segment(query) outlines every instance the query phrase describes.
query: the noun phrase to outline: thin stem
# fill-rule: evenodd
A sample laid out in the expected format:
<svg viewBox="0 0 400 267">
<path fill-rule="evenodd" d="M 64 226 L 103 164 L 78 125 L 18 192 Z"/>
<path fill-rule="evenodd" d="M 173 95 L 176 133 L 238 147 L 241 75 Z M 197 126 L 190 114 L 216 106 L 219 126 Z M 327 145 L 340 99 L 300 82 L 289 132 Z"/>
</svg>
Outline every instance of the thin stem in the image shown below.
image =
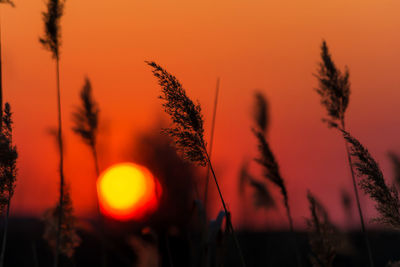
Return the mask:
<svg viewBox="0 0 400 267">
<path fill-rule="evenodd" d="M 231 221 L 230 214 L 227 208 L 218 182 L 214 171 L 206 148 L 204 142 L 202 142 L 202 146 L 205 153 L 208 164 L 218 191 L 226 216 L 227 224 L 230 229 L 229 229 L 231 232 L 234 239 L 235 244 L 238 251 L 242 266 L 247 267 L 246 266 L 241 248 L 233 226 Z"/>
<path fill-rule="evenodd" d="M 2 244 L 0 258 L 0 266 L 2 267 L 4 266 L 4 262 L 6 246 L 8 229 L 9 214 L 11 198 L 10 195 L 7 202 L 6 216 L 5 218 L 4 231 L 2 240 Z"/>
<path fill-rule="evenodd" d="M 102 250 L 102 266 L 105 267 L 107 266 L 106 245 L 106 244 L 104 232 L 104 220 L 101 211 L 98 196 L 97 189 L 97 185 L 96 188 L 96 204 L 98 212 L 98 218 L 100 222 L 101 233 L 100 234 Z M 94 142 L 91 146 L 95 168 L 96 175 L 96 179 L 99 177 L 100 173 L 99 168 L 98 157 L 95 143 Z"/>
<path fill-rule="evenodd" d="M 291 213 L 290 208 L 287 197 L 284 197 L 284 202 L 287 216 L 289 223 L 290 231 L 292 235 L 292 240 L 295 250 L 296 258 L 297 262 L 297 266 L 302 266 L 299 250 L 297 245 L 297 241 L 294 230 L 293 221 Z"/>
<path fill-rule="evenodd" d="M 369 240 L 365 226 L 363 214 L 361 207 L 358 190 L 354 172 L 353 167 L 352 159 L 350 153 L 349 147 L 347 142 L 345 142 L 347 156 L 349 165 L 350 165 L 350 169 L 352 180 L 354 191 L 355 196 L 360 219 L 361 226 L 363 235 L 364 235 L 364 239 L 367 250 L 369 261 L 369 263 L 370 267 L 374 267 L 373 259 L 372 257 L 372 253 Z M 343 117 L 341 121 L 341 122 L 343 130 L 345 130 L 345 123 Z"/>
<path fill-rule="evenodd" d="M 59 58 L 57 54 L 56 61 L 56 67 L 57 85 L 57 89 L 58 123 L 58 133 L 57 137 L 58 141 L 60 157 L 59 172 L 60 170 L 60 181 L 59 212 L 59 217 L 57 229 L 56 251 L 55 254 L 54 267 L 58 267 L 59 261 L 59 255 L 61 239 L 61 231 L 63 210 L 64 190 L 64 163 L 63 152 L 62 127 L 61 104 L 60 79 L 59 62 Z"/>
<path fill-rule="evenodd" d="M 208 154 L 211 160 L 213 144 L 215 125 L 216 117 L 217 106 L 218 102 L 219 88 L 220 80 L 218 77 L 217 80 L 215 95 L 214 104 L 213 115 L 212 120 L 210 137 L 209 150 Z M 206 180 L 205 187 L 204 200 L 204 204 L 206 210 L 208 194 L 209 181 L 210 171 L 210 167 L 207 167 Z"/>
</svg>

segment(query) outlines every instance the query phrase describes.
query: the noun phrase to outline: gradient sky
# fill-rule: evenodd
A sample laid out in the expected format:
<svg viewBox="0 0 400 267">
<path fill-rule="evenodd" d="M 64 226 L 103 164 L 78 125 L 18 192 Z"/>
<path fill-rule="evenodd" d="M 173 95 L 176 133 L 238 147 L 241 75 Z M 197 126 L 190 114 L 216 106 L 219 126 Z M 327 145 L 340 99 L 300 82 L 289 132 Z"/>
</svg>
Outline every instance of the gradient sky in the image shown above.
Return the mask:
<svg viewBox="0 0 400 267">
<path fill-rule="evenodd" d="M 322 39 L 326 39 L 338 66 L 350 68 L 352 92 L 347 118 L 348 127 L 369 149 L 380 163 L 387 179 L 392 180 L 391 168 L 386 155 L 388 150 L 400 151 L 400 104 L 400 76 L 397 71 L 400 58 L 399 14 L 400 2 L 368 0 L 358 1 L 283 0 L 275 1 L 258 0 L 148 1 L 120 0 L 116 1 L 68 0 L 62 22 L 61 72 L 63 116 L 66 142 L 66 177 L 71 183 L 72 194 L 78 215 L 85 215 L 94 204 L 93 169 L 89 151 L 71 131 L 71 113 L 78 102 L 78 95 L 87 74 L 91 80 L 95 95 L 101 107 L 100 166 L 104 169 L 115 163 L 126 160 L 126 154 L 134 134 L 147 128 L 157 121 L 162 111 L 158 97 L 160 90 L 144 60 L 154 60 L 178 77 L 192 98 L 199 100 L 203 107 L 207 137 L 209 132 L 216 78 L 221 77 L 220 99 L 217 117 L 214 158 L 218 175 L 236 224 L 257 226 L 261 228 L 286 222 L 283 211 L 255 211 L 250 214 L 253 219 L 243 220 L 243 204 L 237 197 L 237 173 L 242 161 L 256 156 L 255 141 L 250 131 L 253 90 L 258 89 L 265 93 L 270 101 L 272 121 L 269 138 L 286 180 L 296 226 L 304 226 L 304 217 L 309 215 L 306 194 L 308 188 L 328 207 L 335 222 L 343 225 L 344 215 L 340 207 L 340 188 L 352 189 L 342 139 L 336 132 L 328 129 L 321 121 L 325 113 L 313 88 L 318 84 L 312 75 L 316 70 L 319 59 L 319 49 Z M 2 5 L 1 12 L 5 99 L 10 102 L 15 113 L 15 140 L 20 154 L 18 182 L 11 213 L 15 215 L 26 214 L 38 216 L 48 207 L 56 202 L 58 180 L 55 142 L 48 132 L 56 126 L 56 96 L 54 63 L 49 52 L 42 48 L 37 39 L 44 32 L 41 13 L 45 8 L 45 1 L 39 0 L 23 1 L 15 0 L 16 8 Z M 370 218 L 375 214 L 373 205 L 364 197 L 362 205 L 367 206 L 366 217 Z M 219 202 L 215 202 L 215 210 L 219 209 Z"/>
</svg>

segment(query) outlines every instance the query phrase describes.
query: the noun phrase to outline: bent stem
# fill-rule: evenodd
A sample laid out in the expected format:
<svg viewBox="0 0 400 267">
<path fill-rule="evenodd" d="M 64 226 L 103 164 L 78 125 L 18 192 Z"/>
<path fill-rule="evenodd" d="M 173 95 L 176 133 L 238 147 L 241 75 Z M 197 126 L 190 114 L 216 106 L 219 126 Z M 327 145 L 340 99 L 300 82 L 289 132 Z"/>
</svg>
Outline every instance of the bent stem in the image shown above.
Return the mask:
<svg viewBox="0 0 400 267">
<path fill-rule="evenodd" d="M 369 263 L 370 267 L 374 267 L 374 265 L 372 257 L 372 253 L 369 240 L 365 226 L 364 218 L 363 213 L 361 207 L 358 190 L 354 172 L 352 160 L 349 148 L 347 142 L 345 142 L 346 151 L 349 165 L 350 165 L 350 169 L 352 180 L 354 190 L 354 194 L 355 194 L 358 211 L 360 219 L 361 226 L 364 239 L 367 250 L 369 261 Z M 343 130 L 345 130 L 345 125 L 343 117 L 341 121 L 341 122 Z"/>
<path fill-rule="evenodd" d="M 220 79 L 218 78 L 217 80 L 215 96 L 214 103 L 214 107 L 212 120 L 210 137 L 209 150 L 208 154 L 209 152 L 210 159 L 211 159 L 213 144 L 214 134 L 216 117 L 216 113 L 218 101 L 219 89 Z M 204 196 L 204 200 L 205 210 L 207 206 L 208 190 L 210 174 L 210 167 L 207 167 L 206 181 L 205 188 Z"/>
<path fill-rule="evenodd" d="M 294 246 L 296 257 L 297 262 L 297 266 L 301 267 L 302 266 L 299 249 L 297 243 L 297 241 L 294 230 L 293 221 L 291 213 L 290 208 L 287 197 L 284 197 L 284 203 L 287 216 L 289 223 L 290 231 L 292 235 L 292 241 Z"/>
<path fill-rule="evenodd" d="M 219 196 L 221 200 L 226 216 L 227 224 L 230 229 L 229 229 L 231 232 L 234 239 L 235 245 L 238 251 L 242 266 L 247 267 L 246 266 L 241 248 L 238 239 L 231 221 L 230 214 L 227 208 L 218 182 L 214 171 L 205 145 L 204 142 L 201 142 L 203 148 L 205 153 L 208 164 L 209 167 L 213 178 L 217 188 Z"/>
<path fill-rule="evenodd" d="M 100 234 L 101 241 L 102 255 L 102 266 L 105 267 L 107 266 L 106 244 L 105 231 L 104 220 L 101 212 L 100 205 L 98 197 L 96 182 L 95 180 L 96 194 L 96 203 L 98 214 L 98 218 L 100 222 L 101 233 Z M 94 162 L 96 175 L 96 180 L 99 176 L 100 174 L 97 151 L 95 144 L 90 145 Z"/>
<path fill-rule="evenodd" d="M 60 187 L 59 192 L 60 190 L 59 205 L 59 218 L 57 228 L 56 253 L 55 254 L 54 267 L 58 267 L 61 236 L 61 230 L 63 210 L 64 190 L 64 162 L 63 153 L 62 130 L 62 126 L 61 107 L 60 84 L 59 58 L 57 55 L 56 60 L 56 64 L 57 86 L 57 93 L 58 115 L 58 133 L 57 137 L 58 141 L 60 157 L 60 163 L 59 167 L 60 177 Z"/>
</svg>

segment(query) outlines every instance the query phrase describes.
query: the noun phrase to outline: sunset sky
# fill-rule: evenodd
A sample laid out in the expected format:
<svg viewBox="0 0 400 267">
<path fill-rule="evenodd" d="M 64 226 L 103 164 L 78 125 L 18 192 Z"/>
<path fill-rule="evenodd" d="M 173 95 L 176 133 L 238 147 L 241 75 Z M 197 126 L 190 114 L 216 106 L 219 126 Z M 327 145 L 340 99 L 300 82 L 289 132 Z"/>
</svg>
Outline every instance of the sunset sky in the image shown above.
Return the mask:
<svg viewBox="0 0 400 267">
<path fill-rule="evenodd" d="M 286 182 L 296 226 L 303 227 L 305 217 L 309 215 L 306 193 L 308 188 L 328 207 L 335 223 L 344 226 L 344 216 L 340 203 L 340 191 L 344 186 L 352 193 L 351 182 L 342 138 L 334 130 L 328 129 L 320 120 L 326 115 L 314 90 L 317 85 L 314 75 L 318 66 L 321 40 L 326 39 L 337 65 L 341 68 L 347 65 L 350 70 L 352 90 L 347 117 L 348 129 L 364 143 L 379 162 L 388 181 L 392 182 L 392 170 L 386 154 L 390 150 L 400 153 L 400 76 L 398 70 L 400 59 L 400 1 L 350 0 L 321 1 L 317 0 L 291 0 L 269 1 L 265 0 L 141 1 L 130 0 L 104 1 L 85 0 L 81 1 L 67 0 L 62 21 L 61 80 L 63 124 L 66 147 L 66 179 L 70 182 L 73 201 L 79 216 L 85 216 L 94 206 L 94 169 L 89 150 L 71 130 L 71 113 L 79 103 L 78 95 L 86 75 L 90 78 L 101 109 L 99 152 L 102 171 L 114 163 L 126 161 L 136 134 L 151 127 L 164 115 L 158 97 L 161 91 L 144 60 L 153 60 L 178 77 L 192 99 L 197 99 L 202 104 L 207 139 L 209 135 L 215 87 L 217 77 L 221 78 L 213 160 L 236 225 L 264 227 L 286 222 L 283 211 L 264 212 L 255 210 L 251 220 L 242 218 L 243 205 L 237 196 L 237 178 L 241 162 L 256 157 L 256 143 L 250 131 L 254 90 L 258 89 L 268 97 L 271 107 L 271 125 L 268 138 L 279 162 Z M 45 0 L 15 0 L 16 9 L 2 4 L 1 13 L 4 96 L 11 104 L 15 117 L 15 139 L 19 153 L 19 173 L 17 186 L 11 209 L 13 215 L 41 215 L 44 210 L 56 202 L 58 181 L 57 167 L 58 157 L 54 139 L 48 131 L 57 126 L 55 66 L 49 52 L 43 49 L 37 39 L 44 33 L 41 12 L 45 10 Z M 367 218 L 372 218 L 375 213 L 373 205 L 367 198 L 363 198 Z M 214 212 L 218 211 L 219 205 L 215 194 Z M 262 174 L 254 168 L 254 176 Z"/>
</svg>

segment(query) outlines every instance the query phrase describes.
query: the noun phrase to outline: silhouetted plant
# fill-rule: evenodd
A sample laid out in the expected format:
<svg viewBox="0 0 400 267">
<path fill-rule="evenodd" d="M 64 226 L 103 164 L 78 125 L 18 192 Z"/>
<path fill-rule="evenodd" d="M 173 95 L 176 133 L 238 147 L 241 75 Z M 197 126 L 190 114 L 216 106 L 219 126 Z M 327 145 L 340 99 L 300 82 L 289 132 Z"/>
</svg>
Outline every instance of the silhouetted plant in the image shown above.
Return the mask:
<svg viewBox="0 0 400 267">
<path fill-rule="evenodd" d="M 209 157 L 204 139 L 203 117 L 201 113 L 200 103 L 194 104 L 192 100 L 187 96 L 185 91 L 180 82 L 172 75 L 160 66 L 154 62 L 149 62 L 145 61 L 152 69 L 153 75 L 157 78 L 163 94 L 159 97 L 164 101 L 163 106 L 166 113 L 171 117 L 173 124 L 171 128 L 164 129 L 163 132 L 167 134 L 173 138 L 178 149 L 182 154 L 183 158 L 193 162 L 201 166 L 209 166 L 215 182 L 226 216 L 228 230 L 232 232 L 241 260 L 242 265 L 245 266 L 245 264 L 239 244 L 230 218 L 230 214 L 227 208 L 214 171 Z"/>
<path fill-rule="evenodd" d="M 212 119 L 210 136 L 209 149 L 208 153 L 211 160 L 213 144 L 215 127 L 216 117 L 217 108 L 218 102 L 220 79 L 218 78 L 217 80 L 216 87 L 214 103 L 213 114 Z M 204 203 L 207 208 L 208 191 L 209 183 L 210 172 L 210 168 L 209 166 L 207 167 L 206 178 L 204 196 Z"/>
<path fill-rule="evenodd" d="M 60 75 L 59 64 L 60 54 L 59 56 L 61 35 L 60 22 L 63 12 L 65 0 L 48 0 L 47 5 L 47 12 L 43 12 L 43 18 L 45 29 L 43 37 L 38 39 L 44 48 L 48 50 L 52 53 L 52 57 L 56 60 L 57 93 L 58 121 L 58 131 L 57 135 L 60 158 L 59 168 L 60 176 L 60 182 L 59 211 L 58 230 L 55 254 L 54 266 L 58 267 L 58 261 L 61 233 L 61 229 L 63 222 L 62 216 L 64 192 L 64 159 L 63 150 L 62 127 L 61 102 Z"/>
<path fill-rule="evenodd" d="M 98 163 L 96 147 L 96 143 L 98 128 L 98 121 L 99 109 L 97 104 L 93 97 L 92 88 L 90 81 L 87 77 L 85 83 L 80 93 L 81 105 L 73 114 L 73 119 L 74 125 L 72 129 L 76 134 L 82 138 L 83 142 L 89 146 L 91 150 L 94 160 L 95 164 L 95 168 L 97 177 L 99 176 L 99 167 Z"/>
<path fill-rule="evenodd" d="M 343 74 L 339 69 L 338 69 L 332 59 L 327 45 L 325 41 L 323 41 L 321 47 L 321 61 L 319 65 L 318 74 L 313 75 L 318 79 L 319 87 L 315 89 L 321 97 L 321 104 L 326 107 L 327 112 L 330 117 L 330 121 L 337 124 L 340 124 L 343 129 L 345 129 L 345 112 L 349 104 L 350 90 L 349 72 L 347 66 Z M 356 199 L 361 225 L 369 258 L 369 263 L 371 267 L 374 266 L 370 246 L 365 227 L 364 219 L 358 194 L 358 191 L 354 172 L 352 166 L 352 160 L 347 143 L 346 144 L 346 149 L 352 180 L 354 192 Z"/>
<path fill-rule="evenodd" d="M 287 190 L 283 179 L 280 173 L 279 166 L 272 151 L 268 142 L 265 136 L 269 121 L 267 106 L 267 99 L 259 92 L 255 94 L 256 101 L 255 106 L 255 126 L 252 130 L 258 142 L 259 157 L 254 160 L 263 168 L 264 178 L 270 181 L 280 189 L 283 199 L 283 203 L 285 207 L 286 213 L 289 223 L 290 231 L 294 233 L 293 219 L 291 214 Z M 297 245 L 295 245 L 295 249 L 297 261 L 298 266 L 301 266 L 300 256 Z"/>
<path fill-rule="evenodd" d="M 76 219 L 73 214 L 73 207 L 68 186 L 64 185 L 64 192 L 63 205 L 56 204 L 56 207 L 48 209 L 44 214 L 45 229 L 44 232 L 43 237 L 54 251 L 58 250 L 64 255 L 69 258 L 73 256 L 75 249 L 79 246 L 81 242 L 80 238 L 76 232 L 75 223 L 76 225 Z M 58 226 L 59 215 L 61 211 L 63 220 L 61 226 L 61 232 Z"/>
<path fill-rule="evenodd" d="M 9 4 L 13 7 L 15 7 L 15 5 L 13 1 L 9 0 L 0 0 L 0 3 Z"/>
<path fill-rule="evenodd" d="M 13 143 L 12 139 L 13 135 L 12 129 L 13 125 L 12 115 L 10 106 L 7 102 L 5 105 L 2 128 L 0 135 L 0 207 L 2 212 L 6 209 L 4 228 L 0 258 L 0 266 L 4 266 L 4 261 L 7 238 L 8 228 L 8 223 L 11 200 L 14 193 L 15 185 L 17 174 L 17 170 L 16 163 L 18 156 L 17 152 L 16 147 Z"/>
<path fill-rule="evenodd" d="M 310 208 L 311 218 L 307 219 L 307 224 L 310 231 L 309 234 L 309 243 L 313 254 L 309 256 L 311 262 L 314 267 L 331 267 L 333 263 L 334 259 L 336 255 L 336 249 L 338 245 L 339 241 L 337 237 L 337 231 L 333 224 L 330 222 L 329 217 L 327 212 L 320 202 L 308 191 L 307 197 L 309 202 Z"/>
<path fill-rule="evenodd" d="M 398 192 L 394 186 L 390 187 L 387 186 L 382 172 L 378 164 L 374 159 L 366 148 L 354 137 L 348 132 L 335 124 L 330 124 L 334 127 L 341 131 L 345 140 L 349 144 L 351 156 L 354 158 L 353 166 L 356 171 L 357 176 L 360 178 L 359 183 L 361 189 L 375 201 L 375 206 L 379 214 L 379 217 L 375 218 L 374 221 L 400 229 L 400 203 L 398 195 Z"/>
<path fill-rule="evenodd" d="M 255 96 L 254 114 L 253 114 L 257 129 L 261 132 L 265 134 L 268 130 L 270 121 L 269 114 L 269 107 L 268 102 L 264 95 L 260 92 L 256 91 L 254 96 Z"/>
<path fill-rule="evenodd" d="M 258 143 L 259 157 L 254 160 L 263 167 L 264 177 L 271 182 L 277 186 L 280 190 L 283 197 L 283 201 L 286 211 L 291 231 L 293 231 L 293 222 L 291 214 L 290 209 L 287 190 L 283 179 L 280 173 L 279 166 L 277 162 L 263 133 L 253 128 L 253 132 L 257 139 Z"/>
</svg>

